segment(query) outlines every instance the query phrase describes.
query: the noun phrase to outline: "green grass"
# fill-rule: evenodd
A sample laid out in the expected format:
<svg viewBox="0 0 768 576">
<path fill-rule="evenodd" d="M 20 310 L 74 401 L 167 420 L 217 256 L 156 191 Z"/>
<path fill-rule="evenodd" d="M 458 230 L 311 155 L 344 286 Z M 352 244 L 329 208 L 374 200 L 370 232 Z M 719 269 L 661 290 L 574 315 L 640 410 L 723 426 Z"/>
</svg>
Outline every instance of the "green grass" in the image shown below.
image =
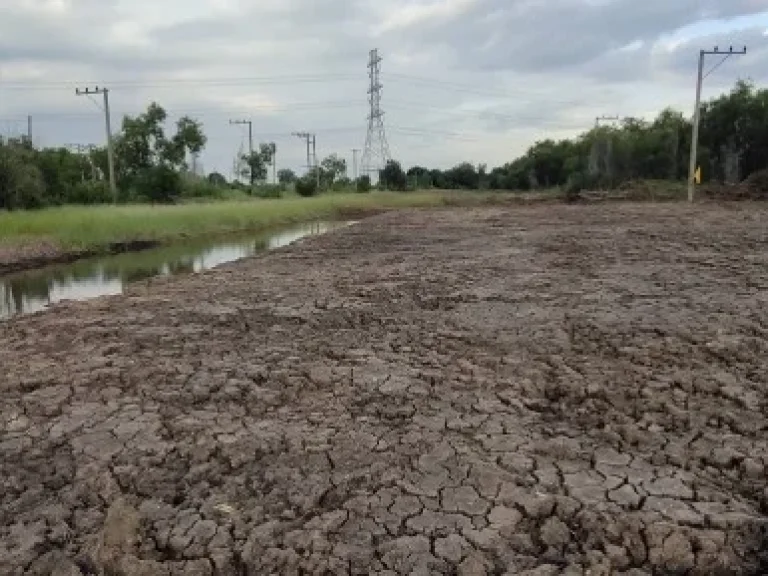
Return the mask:
<svg viewBox="0 0 768 576">
<path fill-rule="evenodd" d="M 52 242 L 64 249 L 106 249 L 110 244 L 138 240 L 152 240 L 167 242 L 177 239 L 238 231 L 257 231 L 311 220 L 340 218 L 349 213 L 399 208 L 482 203 L 501 195 L 491 194 L 422 191 L 409 193 L 329 194 L 311 198 L 294 198 L 259 200 L 242 200 L 160 206 L 145 205 L 80 207 L 70 206 L 33 211 L 0 212 L 0 243 L 15 245 L 45 241 Z"/>
</svg>

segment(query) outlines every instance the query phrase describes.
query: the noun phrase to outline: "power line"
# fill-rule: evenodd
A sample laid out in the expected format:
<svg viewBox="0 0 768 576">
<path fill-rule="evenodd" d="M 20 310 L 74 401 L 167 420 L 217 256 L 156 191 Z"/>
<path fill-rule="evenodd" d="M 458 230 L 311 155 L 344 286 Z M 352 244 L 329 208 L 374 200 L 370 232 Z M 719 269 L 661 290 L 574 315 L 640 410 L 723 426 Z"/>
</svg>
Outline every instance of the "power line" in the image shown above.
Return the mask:
<svg viewBox="0 0 768 576">
<path fill-rule="evenodd" d="M 359 80 L 359 76 L 351 74 L 324 74 L 322 75 L 275 76 L 251 77 L 209 78 L 202 78 L 142 80 L 119 80 L 103 81 L 103 83 L 126 90 L 133 88 L 153 88 L 186 86 L 231 86 L 261 84 L 273 85 L 284 84 L 324 83 Z M 77 82 L 61 81 L 42 81 L 38 82 L 9 82 L 1 84 L 4 90 L 54 90 L 71 88 Z"/>
<path fill-rule="evenodd" d="M 262 112 L 283 112 L 301 110 L 310 110 L 340 108 L 348 109 L 352 105 L 365 105 L 363 100 L 339 100 L 337 101 L 327 101 L 288 103 L 278 106 L 256 107 L 249 110 L 214 107 L 202 108 L 175 108 L 166 112 L 170 118 L 186 115 L 231 116 L 257 113 Z M 36 118 L 49 119 L 72 119 L 97 117 L 95 113 L 53 112 L 38 112 L 34 114 Z M 0 117 L 0 119 L 23 121 L 28 116 L 20 114 Z M 114 112 L 118 115 L 137 116 L 146 110 L 137 111 L 126 111 Z"/>
<path fill-rule="evenodd" d="M 384 73 L 384 79 L 392 80 L 396 85 L 399 81 L 415 85 L 419 85 L 431 88 L 439 88 L 445 91 L 495 97 L 505 99 L 525 97 L 533 102 L 537 101 L 541 98 L 546 98 L 548 102 L 555 102 L 576 105 L 582 102 L 576 99 L 565 100 L 559 99 L 550 99 L 548 94 L 534 95 L 530 88 L 507 89 L 499 90 L 484 88 L 479 88 L 475 85 L 470 85 L 425 77 L 395 73 Z"/>
</svg>

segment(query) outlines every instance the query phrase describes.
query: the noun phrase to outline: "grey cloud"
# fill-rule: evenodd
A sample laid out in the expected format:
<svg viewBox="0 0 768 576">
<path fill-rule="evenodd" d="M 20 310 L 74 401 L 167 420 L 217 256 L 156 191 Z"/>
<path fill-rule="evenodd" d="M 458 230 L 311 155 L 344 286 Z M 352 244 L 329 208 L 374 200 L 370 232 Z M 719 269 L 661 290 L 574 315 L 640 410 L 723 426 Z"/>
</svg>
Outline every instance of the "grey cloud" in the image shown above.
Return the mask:
<svg viewBox="0 0 768 576">
<path fill-rule="evenodd" d="M 277 140 L 279 164 L 298 169 L 305 163 L 303 143 L 291 135 L 292 130 L 317 130 L 320 155 L 335 151 L 349 156 L 349 148 L 361 146 L 365 135 L 366 63 L 369 48 L 378 47 L 383 57 L 384 106 L 391 147 L 405 164 L 449 165 L 463 158 L 500 164 L 510 159 L 511 150 L 523 150 L 536 139 L 582 131 L 601 113 L 639 114 L 634 96 L 645 84 L 656 89 L 641 104 L 644 110 L 661 109 L 682 85 L 687 96 L 692 73 L 690 45 L 664 55 L 651 50 L 656 40 L 701 17 L 730 17 L 766 9 L 755 0 L 603 0 L 601 5 L 583 0 L 479 0 L 456 18 L 443 17 L 374 35 L 386 6 L 404 4 L 394 0 L 366 0 L 259 0 L 232 15 L 215 14 L 183 20 L 172 17 L 147 29 L 150 46 L 122 46 L 98 31 L 102 22 L 121 21 L 116 2 L 88 0 L 73 4 L 78 11 L 67 18 L 41 18 L 19 9 L 5 10 L 0 25 L 0 75 L 6 61 L 34 61 L 44 67 L 51 82 L 121 79 L 154 82 L 184 74 L 191 79 L 328 75 L 322 82 L 256 83 L 221 86 L 201 84 L 114 89 L 115 112 L 137 112 L 153 99 L 163 104 L 174 117 L 188 112 L 203 121 L 210 140 L 203 162 L 207 168 L 227 171 L 242 135 L 226 122 L 231 115 L 252 115 L 257 139 Z M 35 122 L 40 142 L 103 141 L 103 129 L 97 109 L 67 90 L 29 93 L 4 90 L 0 76 L 0 116 L 40 111 L 54 114 Z M 752 71 L 758 80 L 768 58 L 756 36 L 747 41 L 757 46 L 749 58 L 728 63 L 728 75 Z M 264 100 L 280 103 L 349 101 L 349 105 L 286 108 L 275 114 L 258 113 L 253 106 Z M 406 76 L 442 79 L 444 83 L 410 82 Z M 645 44 L 634 53 L 620 48 L 640 39 Z M 141 20 L 140 0 L 130 17 Z M 476 112 L 455 112 L 470 103 Z M 87 117 L 66 117 L 86 112 Z M 658 82 L 659 73 L 670 75 Z"/>
<path fill-rule="evenodd" d="M 731 45 L 736 51 L 747 46 L 747 52 L 746 56 L 731 57 L 711 78 L 716 81 L 722 79 L 729 78 L 728 82 L 732 83 L 732 79 L 749 77 L 764 81 L 768 80 L 768 38 L 765 34 L 765 28 L 761 27 L 725 34 L 716 34 L 697 38 L 693 41 L 683 42 L 668 53 L 661 53 L 656 56 L 657 64 L 671 71 L 692 77 L 695 73 L 699 50 L 704 49 L 712 50 L 716 45 L 720 50 L 727 51 Z M 718 62 L 721 57 L 712 55 L 707 57 L 706 64 L 706 70 Z"/>
<path fill-rule="evenodd" d="M 577 0 L 548 0 L 544 2 L 524 2 L 512 0 L 485 0 L 476 2 L 474 8 L 450 21 L 419 24 L 418 37 L 420 42 L 453 45 L 457 66 L 527 72 L 554 71 L 586 63 L 598 57 L 606 51 L 620 48 L 638 40 L 653 41 L 663 34 L 672 32 L 705 16 L 712 18 L 727 18 L 766 11 L 750 0 L 674 0 L 648 0 L 641 2 L 634 0 L 614 0 L 600 3 Z M 402 40 L 406 42 L 417 30 L 402 30 Z M 488 38 L 498 39 L 487 47 Z"/>
</svg>

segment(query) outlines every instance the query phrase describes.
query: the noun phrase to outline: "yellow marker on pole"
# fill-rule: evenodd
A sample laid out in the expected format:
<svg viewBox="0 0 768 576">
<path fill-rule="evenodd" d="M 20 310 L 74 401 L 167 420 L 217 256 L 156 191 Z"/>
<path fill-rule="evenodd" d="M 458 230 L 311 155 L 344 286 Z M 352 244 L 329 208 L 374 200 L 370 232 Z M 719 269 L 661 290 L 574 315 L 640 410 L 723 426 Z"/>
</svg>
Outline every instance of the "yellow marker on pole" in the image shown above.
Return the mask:
<svg viewBox="0 0 768 576">
<path fill-rule="evenodd" d="M 701 168 L 699 165 L 696 170 L 694 176 L 694 180 L 696 184 L 700 184 L 701 182 Z"/>
</svg>

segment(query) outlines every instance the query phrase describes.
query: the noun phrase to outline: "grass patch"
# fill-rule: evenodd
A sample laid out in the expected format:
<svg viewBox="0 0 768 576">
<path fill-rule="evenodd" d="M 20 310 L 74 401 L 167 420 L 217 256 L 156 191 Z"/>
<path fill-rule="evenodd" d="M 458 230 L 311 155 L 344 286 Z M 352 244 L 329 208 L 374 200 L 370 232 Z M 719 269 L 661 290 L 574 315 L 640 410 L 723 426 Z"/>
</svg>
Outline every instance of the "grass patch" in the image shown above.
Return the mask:
<svg viewBox="0 0 768 576">
<path fill-rule="evenodd" d="M 188 203 L 169 206 L 136 205 L 124 206 L 70 206 L 32 211 L 0 212 L 0 242 L 9 245 L 43 241 L 52 242 L 65 249 L 94 250 L 106 248 L 115 243 L 138 241 L 168 242 L 178 239 L 237 231 L 256 231 L 318 219 L 334 219 L 350 215 L 399 208 L 467 204 L 480 204 L 499 199 L 504 195 L 472 192 L 454 193 L 435 191 L 421 191 L 409 193 L 331 194 L 308 198 L 262 199 L 237 200 L 206 203 Z"/>
</svg>

